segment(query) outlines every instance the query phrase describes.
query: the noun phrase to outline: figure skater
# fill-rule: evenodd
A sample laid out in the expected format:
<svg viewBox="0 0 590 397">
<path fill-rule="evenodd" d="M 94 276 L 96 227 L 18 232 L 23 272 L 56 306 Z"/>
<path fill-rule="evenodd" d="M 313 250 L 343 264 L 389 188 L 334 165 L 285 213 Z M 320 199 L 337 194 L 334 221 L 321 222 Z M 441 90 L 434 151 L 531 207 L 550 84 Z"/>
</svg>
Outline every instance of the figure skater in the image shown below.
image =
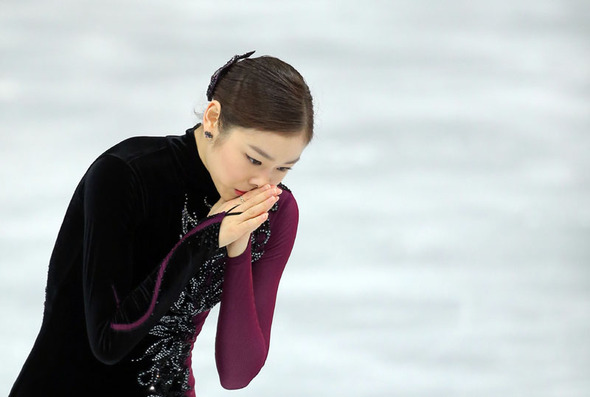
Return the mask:
<svg viewBox="0 0 590 397">
<path fill-rule="evenodd" d="M 298 208 L 293 194 L 281 183 L 313 136 L 313 99 L 303 77 L 291 65 L 271 56 L 250 58 L 253 52 L 235 57 L 214 73 L 207 91 L 208 103 L 200 123 L 178 136 L 129 138 L 108 150 L 96 159 L 79 182 L 68 208 L 50 260 L 42 325 L 35 343 L 10 393 L 10 397 L 55 396 L 134 396 L 151 397 L 194 396 L 195 381 L 191 369 L 192 347 L 212 307 L 220 303 L 214 355 L 221 384 L 226 389 L 244 388 L 260 372 L 269 352 L 271 327 L 279 281 L 294 244 L 298 220 Z"/>
</svg>

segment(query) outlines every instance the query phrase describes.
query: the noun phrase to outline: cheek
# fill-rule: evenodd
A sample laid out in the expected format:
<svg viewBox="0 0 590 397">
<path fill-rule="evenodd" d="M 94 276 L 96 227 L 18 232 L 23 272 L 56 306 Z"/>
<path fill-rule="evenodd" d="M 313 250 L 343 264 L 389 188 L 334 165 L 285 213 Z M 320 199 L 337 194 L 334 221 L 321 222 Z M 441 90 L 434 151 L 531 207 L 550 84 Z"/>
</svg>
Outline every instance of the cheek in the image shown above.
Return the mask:
<svg viewBox="0 0 590 397">
<path fill-rule="evenodd" d="M 277 185 L 282 182 L 282 181 L 286 175 L 286 174 L 277 171 L 275 172 L 274 172 L 270 179 L 270 184 L 275 185 Z"/>
<path fill-rule="evenodd" d="M 223 171 L 223 178 L 229 183 L 236 181 L 240 181 L 244 176 L 245 165 L 243 161 L 239 161 L 241 160 L 238 155 L 229 152 L 225 152 L 220 158 L 220 167 Z"/>
</svg>

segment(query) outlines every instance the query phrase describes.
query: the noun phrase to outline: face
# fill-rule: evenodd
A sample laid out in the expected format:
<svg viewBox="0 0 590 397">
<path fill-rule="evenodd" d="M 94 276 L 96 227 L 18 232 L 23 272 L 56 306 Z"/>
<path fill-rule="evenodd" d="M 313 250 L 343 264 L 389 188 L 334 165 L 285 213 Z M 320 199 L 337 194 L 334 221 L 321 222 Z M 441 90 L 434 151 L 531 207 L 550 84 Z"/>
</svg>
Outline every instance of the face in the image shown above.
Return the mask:
<svg viewBox="0 0 590 397">
<path fill-rule="evenodd" d="M 235 127 L 228 131 L 224 137 L 218 142 L 211 142 L 207 150 L 206 165 L 221 197 L 227 201 L 239 196 L 252 189 L 267 184 L 276 185 L 280 183 L 299 159 L 307 144 L 304 133 L 295 134 L 287 136 L 275 133 Z"/>
</svg>

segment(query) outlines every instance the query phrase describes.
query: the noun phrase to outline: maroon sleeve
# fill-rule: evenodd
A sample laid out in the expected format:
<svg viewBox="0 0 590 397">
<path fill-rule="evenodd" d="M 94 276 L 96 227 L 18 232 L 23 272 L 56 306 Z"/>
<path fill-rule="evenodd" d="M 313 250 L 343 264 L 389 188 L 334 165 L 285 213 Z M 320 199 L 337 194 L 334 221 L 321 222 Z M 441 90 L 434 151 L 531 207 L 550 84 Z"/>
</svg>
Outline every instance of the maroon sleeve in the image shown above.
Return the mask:
<svg viewBox="0 0 590 397">
<path fill-rule="evenodd" d="M 288 190 L 284 190 L 280 197 L 278 210 L 269 214 L 271 235 L 264 249 L 264 255 L 252 265 L 250 244 L 242 255 L 232 258 L 227 258 L 221 303 L 217 328 L 216 347 L 216 362 L 222 386 L 227 389 L 238 389 L 247 386 L 261 369 L 268 355 L 272 321 L 280 278 L 292 250 L 297 231 L 298 219 L 298 209 L 295 199 Z"/>
</svg>

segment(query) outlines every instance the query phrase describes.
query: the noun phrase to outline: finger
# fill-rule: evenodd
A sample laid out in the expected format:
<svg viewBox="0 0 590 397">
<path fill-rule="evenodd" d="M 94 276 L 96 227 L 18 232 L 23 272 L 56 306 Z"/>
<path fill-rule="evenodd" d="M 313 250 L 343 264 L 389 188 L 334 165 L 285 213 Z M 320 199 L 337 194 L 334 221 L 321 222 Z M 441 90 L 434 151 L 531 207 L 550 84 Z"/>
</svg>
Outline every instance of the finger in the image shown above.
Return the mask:
<svg viewBox="0 0 590 397">
<path fill-rule="evenodd" d="M 279 200 L 279 196 L 270 196 L 264 200 L 254 205 L 247 209 L 244 209 L 242 219 L 249 219 L 257 216 L 261 214 L 269 211 L 275 203 Z"/>
<path fill-rule="evenodd" d="M 250 200 L 251 199 L 255 197 L 261 193 L 271 189 L 272 187 L 271 185 L 267 184 L 260 187 L 251 190 L 247 192 L 243 195 L 237 198 L 239 199 L 240 197 L 244 199 L 244 201 Z"/>
<path fill-rule="evenodd" d="M 261 192 L 270 188 L 270 185 L 265 185 L 265 186 L 258 188 L 252 190 L 247 192 L 242 195 L 223 203 L 223 206 L 221 210 L 229 213 L 238 206 L 242 205 L 251 198 L 257 194 Z M 240 206 L 240 210 L 244 209 Z"/>
<path fill-rule="evenodd" d="M 226 216 L 235 216 L 240 215 L 243 213 L 241 212 L 235 211 L 233 210 L 240 206 L 238 205 L 233 206 L 233 207 L 226 211 Z"/>
<path fill-rule="evenodd" d="M 232 215 L 236 216 L 236 220 L 238 224 L 260 215 L 269 211 L 279 198 L 271 195 L 271 196 L 264 199 L 256 204 L 254 204 L 255 199 L 251 199 L 246 206 L 244 205 L 239 205 L 227 212 L 228 215 Z"/>
<path fill-rule="evenodd" d="M 251 190 L 247 192 L 242 195 L 230 200 L 225 203 L 224 210 L 229 213 L 228 209 L 239 205 L 243 205 L 250 200 L 265 191 L 269 190 L 272 186 L 267 184 L 261 187 Z M 244 207 L 239 208 L 243 209 Z"/>
<path fill-rule="evenodd" d="M 242 228 L 243 232 L 243 234 L 250 233 L 251 233 L 259 227 L 268 218 L 268 214 L 269 213 L 265 212 L 255 217 L 249 219 L 240 224 L 240 228 Z"/>
<path fill-rule="evenodd" d="M 277 196 L 278 198 L 279 189 L 275 187 L 271 187 L 266 190 L 260 192 L 248 200 L 244 202 L 242 207 L 242 211 L 245 211 L 257 205 L 266 200 L 270 197 Z"/>
<path fill-rule="evenodd" d="M 243 215 L 234 214 L 236 216 L 227 216 L 222 219 L 219 236 L 219 241 L 220 247 L 225 246 L 229 244 L 245 234 L 249 234 L 259 227 L 268 217 L 268 213 L 265 212 L 255 216 L 248 218 L 241 219 Z"/>
</svg>

